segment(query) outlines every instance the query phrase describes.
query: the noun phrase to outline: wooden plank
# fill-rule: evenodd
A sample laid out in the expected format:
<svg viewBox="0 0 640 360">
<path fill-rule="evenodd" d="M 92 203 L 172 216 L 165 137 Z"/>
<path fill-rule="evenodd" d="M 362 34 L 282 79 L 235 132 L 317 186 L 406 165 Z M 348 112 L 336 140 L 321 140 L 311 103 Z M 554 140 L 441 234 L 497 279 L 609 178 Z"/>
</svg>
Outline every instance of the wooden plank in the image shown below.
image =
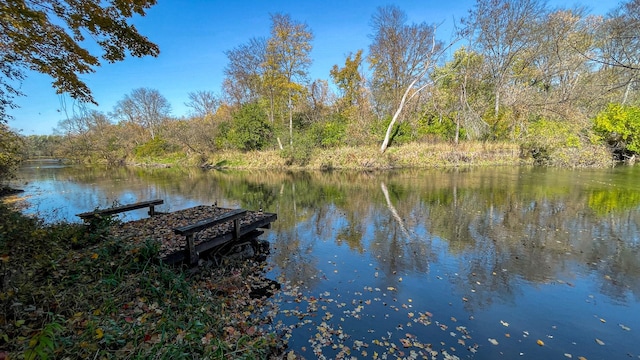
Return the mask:
<svg viewBox="0 0 640 360">
<path fill-rule="evenodd" d="M 211 249 L 218 246 L 223 245 L 233 240 L 236 235 L 232 232 L 230 232 L 202 242 L 195 247 L 198 252 L 203 252 Z M 265 224 L 275 221 L 277 217 L 276 214 L 264 214 L 268 215 L 261 220 L 255 221 L 249 224 L 247 224 L 241 227 L 237 238 L 234 239 L 240 239 L 245 237 L 254 231 L 259 228 L 264 228 Z"/>
<path fill-rule="evenodd" d="M 104 215 L 111 215 L 123 212 L 149 207 L 150 209 L 149 214 L 154 216 L 155 212 L 154 206 L 163 204 L 165 202 L 161 199 L 157 199 L 153 200 L 145 201 L 140 202 L 116 207 L 77 214 L 75 215 L 83 219 Z"/>
<path fill-rule="evenodd" d="M 262 218 L 263 219 L 258 220 L 251 225 L 255 225 L 255 228 L 270 229 L 271 227 L 271 223 L 277 220 L 277 214 L 273 213 L 263 213 Z"/>
<path fill-rule="evenodd" d="M 203 220 L 193 224 L 173 229 L 176 234 L 183 235 L 189 235 L 225 222 L 238 219 L 246 214 L 248 210 L 241 209 L 237 209 L 225 213 L 217 217 Z"/>
<path fill-rule="evenodd" d="M 197 264 L 200 254 L 229 243 L 232 243 L 261 234 L 262 232 L 255 229 L 260 228 L 269 228 L 271 223 L 277 219 L 277 214 L 271 213 L 265 213 L 260 215 L 257 220 L 243 226 L 239 226 L 239 220 L 248 211 L 241 209 L 237 209 L 225 213 L 218 217 L 201 221 L 195 224 L 173 229 L 175 233 L 185 235 L 188 244 L 184 250 L 166 256 L 163 261 L 170 264 L 186 261 L 191 265 Z M 210 239 L 205 240 L 196 245 L 195 242 L 195 233 L 218 224 L 234 220 L 234 229 L 230 231 Z"/>
<path fill-rule="evenodd" d="M 233 235 L 234 240 L 238 238 L 240 225 L 239 224 L 239 218 L 243 216 L 247 213 L 247 210 L 241 209 L 237 209 L 225 213 L 213 218 L 203 220 L 191 225 L 189 225 L 173 229 L 176 234 L 186 235 L 188 261 L 190 265 L 196 265 L 199 259 L 199 252 L 196 248 L 194 238 L 195 234 L 200 231 L 217 225 L 229 221 L 233 221 L 234 224 Z"/>
</svg>

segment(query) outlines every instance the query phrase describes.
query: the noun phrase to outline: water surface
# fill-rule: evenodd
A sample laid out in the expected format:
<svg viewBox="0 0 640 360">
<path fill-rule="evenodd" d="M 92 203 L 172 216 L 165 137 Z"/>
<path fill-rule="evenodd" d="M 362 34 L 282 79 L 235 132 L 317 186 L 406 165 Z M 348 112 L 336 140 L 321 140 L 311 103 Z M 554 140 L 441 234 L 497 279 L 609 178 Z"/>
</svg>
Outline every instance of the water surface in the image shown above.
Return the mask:
<svg viewBox="0 0 640 360">
<path fill-rule="evenodd" d="M 156 198 L 166 200 L 160 211 L 170 211 L 218 201 L 219 206 L 262 209 L 279 214 L 273 228 L 262 236 L 272 244 L 268 275 L 285 284 L 284 291 L 272 299 L 277 308 L 272 327 L 290 330 L 289 346 L 307 358 L 445 358 L 450 355 L 464 359 L 564 358 L 611 359 L 640 358 L 640 167 L 625 167 L 603 170 L 566 170 L 510 167 L 457 170 L 409 170 L 374 173 L 368 172 L 293 173 L 262 171 L 240 172 L 203 171 L 194 169 L 95 168 L 63 166 L 55 162 L 39 162 L 23 166 L 18 180 L 30 205 L 26 212 L 36 212 L 50 220 L 80 221 L 74 214 L 102 207 Z M 125 220 L 146 216 L 144 210 L 128 213 Z"/>
</svg>

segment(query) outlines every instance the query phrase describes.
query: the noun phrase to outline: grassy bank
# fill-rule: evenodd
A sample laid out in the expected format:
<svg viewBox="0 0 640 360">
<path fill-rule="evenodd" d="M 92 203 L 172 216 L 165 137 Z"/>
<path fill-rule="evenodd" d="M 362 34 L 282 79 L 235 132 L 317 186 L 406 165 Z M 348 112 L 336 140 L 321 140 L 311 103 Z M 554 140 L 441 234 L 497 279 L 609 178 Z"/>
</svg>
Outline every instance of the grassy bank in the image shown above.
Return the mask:
<svg viewBox="0 0 640 360">
<path fill-rule="evenodd" d="M 381 154 L 378 147 L 345 147 L 326 149 L 307 149 L 302 147 L 290 149 L 246 152 L 234 151 L 221 151 L 206 155 L 199 154 L 158 157 L 135 158 L 129 162 L 134 165 L 159 166 L 175 165 L 188 166 L 200 166 L 220 168 L 251 169 L 321 170 L 332 169 L 369 170 L 407 168 L 443 168 L 477 166 L 530 165 L 534 164 L 566 168 L 609 167 L 613 164 L 611 152 L 604 146 L 592 145 L 576 148 L 570 147 L 554 149 L 535 158 L 523 151 L 520 145 L 507 142 L 469 142 L 457 144 L 447 143 L 413 143 L 388 148 L 386 152 Z"/>
<path fill-rule="evenodd" d="M 0 359 L 107 358 L 133 359 L 154 358 L 178 359 L 189 358 L 233 359 L 238 358 L 269 358 L 281 349 L 281 339 L 262 330 L 265 318 L 256 314 L 268 314 L 266 298 L 252 298 L 250 286 L 264 282 L 262 264 L 250 261 L 215 268 L 204 265 L 197 272 L 168 267 L 157 261 L 158 248 L 152 243 L 136 246 L 122 242 L 110 235 L 105 224 L 93 231 L 82 225 L 65 223 L 46 225 L 39 219 L 25 216 L 0 203 L 0 277 Z"/>
<path fill-rule="evenodd" d="M 457 145 L 449 143 L 413 143 L 389 148 L 385 153 L 381 154 L 378 147 L 346 147 L 327 149 L 316 149 L 310 150 L 296 147 L 292 149 L 249 152 L 226 151 L 208 155 L 203 159 L 207 166 L 218 167 L 226 167 L 244 169 L 305 169 L 309 170 L 332 169 L 356 169 L 361 170 L 403 168 L 421 168 L 496 165 L 514 165 L 531 162 L 521 159 L 519 146 L 511 143 L 477 142 L 465 142 Z"/>
</svg>

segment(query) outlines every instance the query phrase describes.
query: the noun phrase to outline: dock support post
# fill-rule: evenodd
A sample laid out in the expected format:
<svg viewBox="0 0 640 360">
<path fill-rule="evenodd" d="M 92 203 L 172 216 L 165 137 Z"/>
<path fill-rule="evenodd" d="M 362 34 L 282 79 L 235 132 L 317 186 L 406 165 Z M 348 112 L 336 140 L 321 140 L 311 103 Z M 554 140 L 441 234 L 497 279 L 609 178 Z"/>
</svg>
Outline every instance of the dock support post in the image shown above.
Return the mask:
<svg viewBox="0 0 640 360">
<path fill-rule="evenodd" d="M 187 244 L 187 249 L 188 261 L 191 266 L 193 266 L 197 264 L 199 259 L 199 255 L 196 250 L 195 245 L 194 238 L 193 240 L 194 234 L 190 234 L 186 236 Z"/>
<path fill-rule="evenodd" d="M 234 240 L 236 240 L 240 238 L 240 227 L 239 218 L 238 220 L 237 218 L 233 220 L 234 228 Z"/>
</svg>

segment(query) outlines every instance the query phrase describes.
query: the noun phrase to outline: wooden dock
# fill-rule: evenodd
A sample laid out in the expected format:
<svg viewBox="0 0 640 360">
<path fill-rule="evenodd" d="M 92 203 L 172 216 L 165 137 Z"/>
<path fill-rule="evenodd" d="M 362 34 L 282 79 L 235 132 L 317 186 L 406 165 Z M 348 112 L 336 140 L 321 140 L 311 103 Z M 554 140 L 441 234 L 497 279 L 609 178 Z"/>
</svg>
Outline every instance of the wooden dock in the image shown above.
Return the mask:
<svg viewBox="0 0 640 360">
<path fill-rule="evenodd" d="M 202 205 L 191 208 L 168 213 L 158 213 L 148 218 L 113 225 L 110 230 L 112 234 L 121 238 L 126 241 L 143 243 L 147 241 L 156 241 L 160 246 L 160 259 L 169 264 L 187 263 L 195 266 L 201 256 L 225 247 L 230 247 L 236 244 L 245 243 L 263 233 L 260 229 L 268 229 L 277 218 L 277 214 L 237 209 L 224 208 Z"/>
</svg>

